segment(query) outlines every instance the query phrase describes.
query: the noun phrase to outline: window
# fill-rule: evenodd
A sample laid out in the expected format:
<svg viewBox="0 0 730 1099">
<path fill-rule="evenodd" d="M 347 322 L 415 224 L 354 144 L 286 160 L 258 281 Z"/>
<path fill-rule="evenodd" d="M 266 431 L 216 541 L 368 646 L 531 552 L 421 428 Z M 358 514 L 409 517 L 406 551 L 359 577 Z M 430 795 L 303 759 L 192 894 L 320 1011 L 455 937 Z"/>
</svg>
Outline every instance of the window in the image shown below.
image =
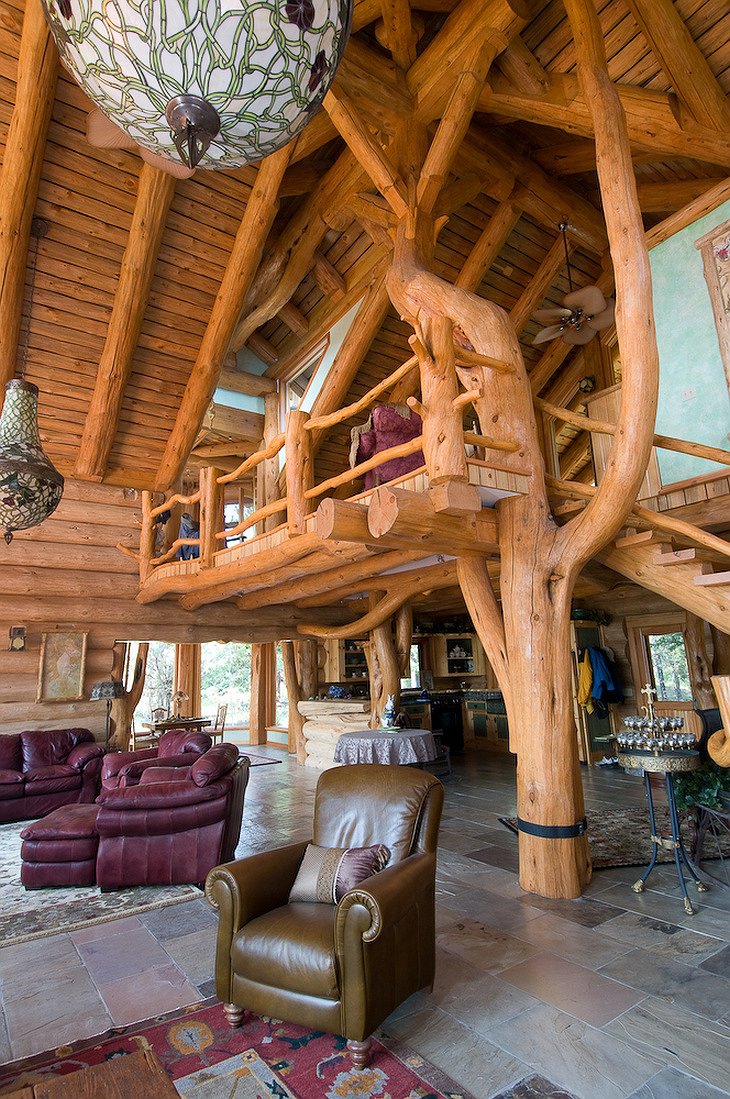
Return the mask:
<svg viewBox="0 0 730 1099">
<path fill-rule="evenodd" d="M 409 664 L 406 677 L 401 677 L 400 684 L 402 689 L 421 687 L 420 645 L 416 642 L 410 646 L 409 657 Z"/>
<path fill-rule="evenodd" d="M 639 618 L 627 618 L 629 650 L 636 693 L 637 705 L 645 705 L 646 699 L 640 692 L 647 682 L 656 690 L 656 703 L 661 713 L 684 712 L 693 708 L 693 685 L 685 641 L 684 616 L 650 615 Z"/>
<path fill-rule="evenodd" d="M 692 701 L 692 689 L 685 645 L 684 635 L 681 631 L 671 632 L 645 633 L 644 637 L 652 683 L 657 692 L 657 701 Z"/>
<path fill-rule="evenodd" d="M 293 376 L 286 380 L 286 410 L 294 410 L 299 408 L 318 368 L 330 344 L 329 332 L 310 349 L 304 362 L 298 365 Z"/>
<path fill-rule="evenodd" d="M 281 647 L 278 643 L 276 649 L 276 659 L 275 682 L 276 690 L 275 697 L 276 701 L 275 718 L 275 724 L 277 727 L 288 728 L 288 700 Z"/>
<path fill-rule="evenodd" d="M 170 642 L 150 641 L 143 692 L 134 714 L 134 722 L 137 729 L 141 728 L 141 723 L 150 721 L 153 710 L 160 708 L 170 710 L 173 691 L 175 656 L 175 645 Z M 125 678 L 126 686 L 130 687 L 140 642 L 130 642 L 127 646 L 127 666 Z"/>
<path fill-rule="evenodd" d="M 228 706 L 226 728 L 247 728 L 250 717 L 251 669 L 251 645 L 246 643 L 229 643 L 211 642 L 201 644 L 201 712 L 205 715 L 215 715 L 218 705 L 226 702 Z"/>
</svg>

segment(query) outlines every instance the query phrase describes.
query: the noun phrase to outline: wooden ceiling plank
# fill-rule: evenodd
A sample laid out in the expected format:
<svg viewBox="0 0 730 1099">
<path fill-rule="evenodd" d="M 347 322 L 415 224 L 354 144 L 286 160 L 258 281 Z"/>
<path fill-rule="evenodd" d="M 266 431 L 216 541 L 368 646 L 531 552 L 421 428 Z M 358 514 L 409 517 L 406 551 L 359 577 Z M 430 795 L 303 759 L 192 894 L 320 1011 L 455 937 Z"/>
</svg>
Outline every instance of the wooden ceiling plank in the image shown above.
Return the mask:
<svg viewBox="0 0 730 1099">
<path fill-rule="evenodd" d="M 32 220 L 42 171 L 47 132 L 52 111 L 59 65 L 58 54 L 39 0 L 28 0 L 24 17 L 19 52 L 15 103 L 5 145 L 0 192 L 0 326 L 3 336 L 0 346 L 0 388 L 13 377 L 16 369 Z M 0 407 L 5 393 L 0 392 Z"/>
<path fill-rule="evenodd" d="M 205 333 L 157 474 L 157 488 L 164 490 L 177 480 L 195 440 L 216 387 L 222 364 L 232 338 L 237 320 L 259 264 L 265 241 L 278 210 L 278 189 L 292 152 L 286 148 L 269 156 L 262 162 L 239 228 Z"/>
<path fill-rule="evenodd" d="M 106 339 L 100 359 L 96 383 L 89 407 L 77 461 L 76 474 L 81 479 L 102 480 L 112 447 L 126 385 L 131 373 L 134 354 L 144 318 L 158 254 L 167 215 L 175 190 L 175 178 L 143 163 L 139 178 L 138 193 L 127 245 L 123 258 Z"/>
<path fill-rule="evenodd" d="M 671 0 L 626 0 L 628 7 L 642 31 L 650 47 L 683 104 L 699 125 L 725 131 L 726 139 L 730 133 L 730 105 L 700 49 L 695 42 L 682 16 Z"/>
</svg>

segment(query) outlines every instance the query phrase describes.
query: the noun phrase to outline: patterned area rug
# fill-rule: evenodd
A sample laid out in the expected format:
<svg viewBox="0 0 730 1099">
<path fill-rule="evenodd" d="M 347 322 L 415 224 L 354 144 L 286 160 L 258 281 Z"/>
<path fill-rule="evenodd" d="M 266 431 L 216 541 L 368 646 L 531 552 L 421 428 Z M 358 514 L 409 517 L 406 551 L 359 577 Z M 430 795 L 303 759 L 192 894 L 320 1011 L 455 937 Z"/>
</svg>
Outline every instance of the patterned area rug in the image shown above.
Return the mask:
<svg viewBox="0 0 730 1099">
<path fill-rule="evenodd" d="M 647 866 L 651 857 L 651 845 L 648 811 L 644 808 L 622 809 L 587 810 L 588 839 L 593 868 L 597 870 L 607 868 L 627 866 Z M 656 822 L 660 835 L 667 837 L 672 836 L 667 810 L 663 807 L 655 807 Z M 674 853 L 670 850 L 660 847 L 657 863 L 674 863 Z M 711 848 L 712 839 L 707 837 L 703 858 L 718 858 L 717 851 Z M 511 831 L 517 835 L 517 820 L 513 817 L 498 818 Z M 688 853 L 691 849 L 691 839 L 684 824 L 682 833 Z M 729 844 L 725 853 L 730 854 Z"/>
<path fill-rule="evenodd" d="M 0 825 L 0 947 L 24 942 L 55 932 L 65 932 L 185 901 L 202 896 L 200 890 L 193 885 L 135 887 L 104 894 L 95 886 L 25 891 L 20 880 L 20 833 L 28 821 Z"/>
<path fill-rule="evenodd" d="M 247 1014 L 242 1028 L 233 1031 L 225 1021 L 222 1005 L 208 1003 L 130 1027 L 114 1029 L 101 1039 L 91 1039 L 0 1068 L 0 1095 L 36 1084 L 50 1076 L 63 1075 L 142 1049 L 149 1049 L 159 1058 L 181 1095 L 209 1099 L 261 1099 L 262 1095 L 278 1099 L 474 1099 L 427 1061 L 389 1040 L 375 1041 L 370 1065 L 362 1071 L 353 1069 L 343 1038 Z"/>
</svg>

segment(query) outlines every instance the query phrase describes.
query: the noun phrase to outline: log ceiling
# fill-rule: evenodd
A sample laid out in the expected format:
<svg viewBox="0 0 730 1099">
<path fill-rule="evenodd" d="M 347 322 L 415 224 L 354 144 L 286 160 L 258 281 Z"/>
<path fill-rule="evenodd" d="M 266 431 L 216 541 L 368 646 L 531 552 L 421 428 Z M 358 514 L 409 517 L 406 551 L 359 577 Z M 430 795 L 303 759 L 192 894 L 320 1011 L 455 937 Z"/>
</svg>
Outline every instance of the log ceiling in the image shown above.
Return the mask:
<svg viewBox="0 0 730 1099">
<path fill-rule="evenodd" d="M 579 380 L 589 374 L 610 385 L 610 333 L 589 351 L 557 342 L 533 348 L 535 307 L 560 304 L 569 287 L 557 222 L 569 219 L 574 279 L 613 289 L 605 227 L 599 205 L 591 115 L 578 83 L 574 47 L 562 0 L 355 0 L 354 31 L 325 111 L 321 111 L 294 145 L 255 167 L 175 179 L 146 165 L 133 152 L 92 148 L 84 136 L 91 103 L 59 67 L 36 0 L 0 3 L 0 139 L 4 164 L 0 192 L 0 313 L 4 336 L 0 375 L 4 382 L 18 369 L 39 386 L 41 435 L 53 460 L 66 474 L 138 488 L 167 487 L 179 479 L 206 418 L 214 433 L 206 442 L 222 456 L 227 433 L 237 435 L 239 455 L 253 450 L 264 431 L 264 417 L 208 412 L 221 370 L 231 387 L 262 397 L 355 303 L 365 300 L 314 412 L 321 414 L 352 402 L 410 357 L 409 328 L 390 305 L 383 280 L 391 251 L 392 205 L 399 206 L 385 159 L 375 187 L 358 158 L 358 138 L 372 150 L 372 133 L 387 144 L 405 110 L 436 126 L 459 74 L 477 109 L 468 128 L 442 131 L 459 144 L 450 174 L 430 181 L 435 212 L 444 219 L 435 250 L 435 272 L 503 306 L 516 324 L 535 395 L 575 408 Z M 723 180 L 730 170 L 730 12 L 726 0 L 596 0 L 610 71 L 625 113 L 646 230 Z M 345 423 L 316 441 L 316 480 L 335 475 L 346 466 L 350 425 Z M 587 433 L 566 424 L 557 439 L 561 477 L 580 480 L 589 460 Z M 234 372 L 232 353 L 245 345 L 267 364 L 264 380 Z M 45 221 L 45 236 L 32 236 L 31 217 Z M 405 377 L 397 395 L 413 393 L 415 381 Z M 337 131 L 347 124 L 349 149 Z"/>
</svg>

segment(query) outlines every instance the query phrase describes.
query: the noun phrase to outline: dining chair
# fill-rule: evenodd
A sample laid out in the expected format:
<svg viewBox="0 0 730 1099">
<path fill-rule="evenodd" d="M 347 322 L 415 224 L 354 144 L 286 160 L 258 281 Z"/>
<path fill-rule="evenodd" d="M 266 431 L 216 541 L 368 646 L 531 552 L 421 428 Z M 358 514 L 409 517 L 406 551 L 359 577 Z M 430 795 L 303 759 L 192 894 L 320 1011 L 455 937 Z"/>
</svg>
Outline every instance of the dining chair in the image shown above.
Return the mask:
<svg viewBox="0 0 730 1099">
<path fill-rule="evenodd" d="M 223 741 L 223 737 L 227 715 L 228 703 L 223 703 L 218 705 L 215 721 L 213 727 L 209 732 L 214 743 L 218 740 Z"/>
</svg>

